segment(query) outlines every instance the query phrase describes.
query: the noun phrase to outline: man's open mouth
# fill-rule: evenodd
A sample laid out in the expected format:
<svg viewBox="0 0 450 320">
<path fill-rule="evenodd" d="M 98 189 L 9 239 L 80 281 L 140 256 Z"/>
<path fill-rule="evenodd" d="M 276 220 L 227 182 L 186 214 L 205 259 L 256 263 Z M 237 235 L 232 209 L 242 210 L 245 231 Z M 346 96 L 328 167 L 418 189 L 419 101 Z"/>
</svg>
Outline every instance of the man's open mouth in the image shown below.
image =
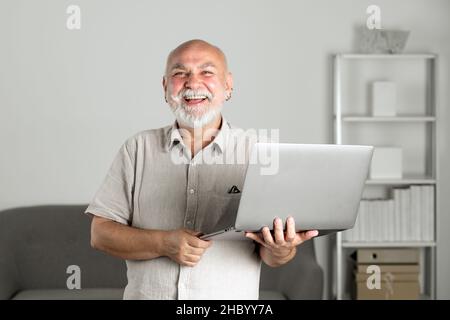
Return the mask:
<svg viewBox="0 0 450 320">
<path fill-rule="evenodd" d="M 198 95 L 196 96 L 185 96 L 184 99 L 185 103 L 190 106 L 193 106 L 201 103 L 207 100 L 208 99 L 206 96 L 202 95 Z"/>
</svg>

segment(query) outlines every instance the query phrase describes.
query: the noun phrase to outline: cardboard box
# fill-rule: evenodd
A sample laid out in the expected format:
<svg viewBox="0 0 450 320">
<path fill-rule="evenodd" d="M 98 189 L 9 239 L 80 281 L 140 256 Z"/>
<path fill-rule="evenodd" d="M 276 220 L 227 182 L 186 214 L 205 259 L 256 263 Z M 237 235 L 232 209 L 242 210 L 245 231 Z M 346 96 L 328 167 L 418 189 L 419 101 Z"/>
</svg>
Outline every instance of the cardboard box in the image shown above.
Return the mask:
<svg viewBox="0 0 450 320">
<path fill-rule="evenodd" d="M 359 300 L 415 300 L 419 299 L 420 295 L 420 288 L 419 281 L 395 281 L 391 282 L 383 281 L 382 280 L 380 289 L 369 289 L 365 281 L 356 281 L 356 299 Z"/>
<path fill-rule="evenodd" d="M 359 264 L 374 264 L 378 265 L 383 264 L 418 264 L 420 256 L 419 255 L 419 251 L 416 249 L 385 249 L 372 248 L 368 249 L 358 249 L 356 253 L 356 262 Z"/>
<path fill-rule="evenodd" d="M 402 300 L 419 299 L 420 295 L 420 284 L 419 277 L 420 268 L 418 264 L 391 264 L 385 265 L 381 264 L 376 266 L 380 269 L 375 270 L 372 265 L 358 265 L 354 273 L 354 283 L 353 298 L 360 300 L 374 299 L 379 300 L 395 300 L 400 299 Z"/>
<path fill-rule="evenodd" d="M 380 274 L 380 278 L 382 283 L 385 282 L 419 282 L 419 273 L 417 272 L 405 273 L 398 273 L 386 272 Z M 364 282 L 366 283 L 369 277 L 373 276 L 373 274 L 364 272 L 360 273 L 361 272 L 357 272 L 356 274 L 355 272 L 355 278 L 357 282 Z"/>
<path fill-rule="evenodd" d="M 420 268 L 419 264 L 379 264 L 380 269 L 381 273 L 385 274 L 386 273 L 418 273 L 420 272 Z M 358 264 L 356 267 L 356 273 L 367 273 L 368 267 L 372 265 L 366 264 Z"/>
<path fill-rule="evenodd" d="M 420 295 L 420 259 L 419 250 L 407 248 L 405 249 L 368 248 L 356 250 L 356 261 L 354 273 L 354 281 L 352 289 L 352 297 L 359 300 L 374 299 L 380 300 L 413 299 L 419 299 Z"/>
</svg>

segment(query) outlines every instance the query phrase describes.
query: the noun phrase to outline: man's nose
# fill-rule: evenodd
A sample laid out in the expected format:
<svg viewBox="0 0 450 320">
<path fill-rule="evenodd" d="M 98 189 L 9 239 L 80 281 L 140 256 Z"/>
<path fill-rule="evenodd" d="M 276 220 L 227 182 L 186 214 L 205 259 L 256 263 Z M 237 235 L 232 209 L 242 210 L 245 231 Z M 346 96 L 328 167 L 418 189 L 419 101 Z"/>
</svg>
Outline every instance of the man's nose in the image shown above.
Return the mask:
<svg viewBox="0 0 450 320">
<path fill-rule="evenodd" d="M 185 87 L 188 88 L 195 89 L 200 87 L 201 83 L 201 82 L 198 76 L 194 74 L 190 74 L 187 78 L 185 83 Z"/>
</svg>

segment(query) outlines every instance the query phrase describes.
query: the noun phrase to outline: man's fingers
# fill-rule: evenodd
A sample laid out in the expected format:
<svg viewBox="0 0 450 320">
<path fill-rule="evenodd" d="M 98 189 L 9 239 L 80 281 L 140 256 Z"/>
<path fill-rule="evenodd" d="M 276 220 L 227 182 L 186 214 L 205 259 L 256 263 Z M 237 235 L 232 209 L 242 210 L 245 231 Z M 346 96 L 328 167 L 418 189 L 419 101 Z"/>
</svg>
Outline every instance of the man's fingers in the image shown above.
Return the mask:
<svg viewBox="0 0 450 320">
<path fill-rule="evenodd" d="M 186 249 L 186 253 L 195 255 L 199 255 L 199 256 L 203 254 L 205 251 L 205 249 L 203 248 L 199 248 L 190 246 Z"/>
<path fill-rule="evenodd" d="M 305 241 L 317 236 L 318 235 L 318 231 L 316 230 L 308 230 L 310 231 L 306 231 L 303 233 L 303 237 L 304 241 Z"/>
<path fill-rule="evenodd" d="M 293 217 L 288 217 L 287 221 L 286 222 L 286 234 L 285 241 L 290 243 L 294 241 L 296 235 L 295 228 L 295 222 Z"/>
<path fill-rule="evenodd" d="M 310 230 L 308 231 L 300 232 L 296 234 L 296 238 L 295 239 L 296 245 L 300 244 L 318 235 L 318 231 L 316 230 Z"/>
<path fill-rule="evenodd" d="M 275 244 L 272 236 L 268 227 L 266 226 L 267 227 L 263 227 L 262 232 L 263 238 L 265 243 L 270 246 L 274 246 Z"/>
<path fill-rule="evenodd" d="M 262 238 L 263 237 L 259 235 L 251 232 L 246 232 L 245 235 L 246 237 L 251 239 L 255 241 L 265 247 L 267 246 Z"/>
<path fill-rule="evenodd" d="M 197 248 L 202 248 L 206 249 L 207 248 L 211 245 L 211 241 L 207 241 L 203 240 L 198 237 L 199 236 L 202 234 L 201 232 L 189 229 L 184 229 L 184 230 L 189 236 L 186 237 L 187 243 L 191 246 Z"/>
<path fill-rule="evenodd" d="M 189 262 L 185 261 L 186 262 L 181 262 L 181 266 L 182 265 L 190 267 L 194 267 L 197 263 L 193 262 Z"/>
<path fill-rule="evenodd" d="M 201 257 L 197 255 L 189 254 L 184 254 L 183 256 L 183 260 L 184 262 L 188 262 L 197 263 L 200 259 Z"/>
<path fill-rule="evenodd" d="M 201 248 L 205 249 L 209 247 L 211 245 L 211 241 L 207 241 L 200 239 L 196 237 L 189 237 L 187 240 L 188 244 L 193 247 L 197 248 Z"/>
<path fill-rule="evenodd" d="M 279 218 L 275 218 L 274 221 L 274 235 L 275 243 L 278 245 L 283 245 L 285 241 L 284 240 L 284 234 L 282 220 Z"/>
</svg>

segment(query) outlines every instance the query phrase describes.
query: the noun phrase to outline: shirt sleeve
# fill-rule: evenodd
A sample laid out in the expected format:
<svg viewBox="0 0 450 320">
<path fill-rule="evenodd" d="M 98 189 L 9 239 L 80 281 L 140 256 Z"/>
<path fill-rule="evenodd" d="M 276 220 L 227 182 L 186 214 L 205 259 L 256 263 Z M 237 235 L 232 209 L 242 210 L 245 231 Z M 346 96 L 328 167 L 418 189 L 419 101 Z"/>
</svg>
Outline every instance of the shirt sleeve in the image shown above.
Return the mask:
<svg viewBox="0 0 450 320">
<path fill-rule="evenodd" d="M 130 138 L 122 145 L 100 187 L 85 212 L 85 213 L 109 219 L 126 225 L 130 225 L 132 220 L 133 210 L 134 178 L 134 174 L 135 160 L 133 156 L 134 152 L 130 153 L 132 145 Z"/>
</svg>

